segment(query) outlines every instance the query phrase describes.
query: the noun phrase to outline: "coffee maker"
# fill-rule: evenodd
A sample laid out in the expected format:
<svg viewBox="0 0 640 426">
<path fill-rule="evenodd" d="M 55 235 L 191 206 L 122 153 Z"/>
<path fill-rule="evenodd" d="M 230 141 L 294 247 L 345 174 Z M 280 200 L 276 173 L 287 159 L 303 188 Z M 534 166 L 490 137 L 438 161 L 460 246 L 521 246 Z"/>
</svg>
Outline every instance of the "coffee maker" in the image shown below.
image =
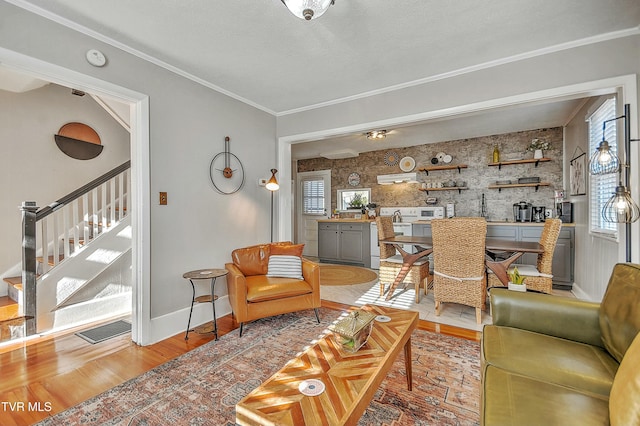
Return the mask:
<svg viewBox="0 0 640 426">
<path fill-rule="evenodd" d="M 532 207 L 531 203 L 528 203 L 524 201 L 514 204 L 513 206 L 514 222 L 530 222 L 532 215 Z"/>
<path fill-rule="evenodd" d="M 543 206 L 535 206 L 533 207 L 532 208 L 532 222 L 544 222 L 546 217 L 546 208 Z"/>
</svg>

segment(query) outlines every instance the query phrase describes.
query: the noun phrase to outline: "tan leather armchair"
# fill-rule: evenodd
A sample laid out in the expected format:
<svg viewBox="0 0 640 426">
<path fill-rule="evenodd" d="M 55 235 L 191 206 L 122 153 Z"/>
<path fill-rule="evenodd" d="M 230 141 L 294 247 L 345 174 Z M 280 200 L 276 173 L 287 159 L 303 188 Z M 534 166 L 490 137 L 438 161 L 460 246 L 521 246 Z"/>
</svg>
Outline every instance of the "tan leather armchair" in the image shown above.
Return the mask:
<svg viewBox="0 0 640 426">
<path fill-rule="evenodd" d="M 232 254 L 232 262 L 224 265 L 229 272 L 227 279 L 227 283 L 229 299 L 236 321 L 240 323 L 239 335 L 242 336 L 244 323 L 258 319 L 286 313 L 308 309 L 314 309 L 316 318 L 320 323 L 318 309 L 321 305 L 320 290 L 319 265 L 302 257 L 302 279 L 282 277 L 267 276 L 270 256 L 273 246 L 291 246 L 292 242 L 283 242 L 258 245 L 234 250 Z"/>
</svg>

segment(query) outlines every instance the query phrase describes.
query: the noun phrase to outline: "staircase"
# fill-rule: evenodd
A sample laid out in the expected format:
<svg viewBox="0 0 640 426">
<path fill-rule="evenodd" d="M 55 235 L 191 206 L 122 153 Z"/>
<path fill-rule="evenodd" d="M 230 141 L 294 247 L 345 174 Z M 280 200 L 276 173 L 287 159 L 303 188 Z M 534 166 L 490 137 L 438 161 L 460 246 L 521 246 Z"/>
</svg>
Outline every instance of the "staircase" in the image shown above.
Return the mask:
<svg viewBox="0 0 640 426">
<path fill-rule="evenodd" d="M 130 161 L 118 167 L 62 198 L 41 209 L 31 202 L 23 202 L 23 236 L 22 271 L 3 278 L 8 290 L 8 297 L 0 297 L 0 342 L 51 330 L 64 328 L 131 311 L 131 225 L 127 209 L 130 190 Z"/>
</svg>

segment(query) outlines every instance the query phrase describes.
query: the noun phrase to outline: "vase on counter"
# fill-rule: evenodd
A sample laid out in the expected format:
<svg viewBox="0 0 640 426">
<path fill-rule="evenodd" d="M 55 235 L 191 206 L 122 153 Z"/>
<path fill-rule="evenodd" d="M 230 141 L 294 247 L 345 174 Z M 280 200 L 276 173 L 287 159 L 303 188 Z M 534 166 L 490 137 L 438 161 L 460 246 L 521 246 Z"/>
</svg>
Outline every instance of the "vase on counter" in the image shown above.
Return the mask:
<svg viewBox="0 0 640 426">
<path fill-rule="evenodd" d="M 534 159 L 542 159 L 544 155 L 542 149 L 536 149 L 534 152 Z"/>
</svg>

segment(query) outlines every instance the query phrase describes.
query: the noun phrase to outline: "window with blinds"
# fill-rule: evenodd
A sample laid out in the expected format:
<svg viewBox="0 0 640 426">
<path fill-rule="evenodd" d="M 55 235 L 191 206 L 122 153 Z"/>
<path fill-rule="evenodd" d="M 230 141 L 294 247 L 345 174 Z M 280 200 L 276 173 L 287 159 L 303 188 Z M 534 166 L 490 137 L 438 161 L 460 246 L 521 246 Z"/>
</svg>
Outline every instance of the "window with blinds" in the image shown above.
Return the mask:
<svg viewBox="0 0 640 426">
<path fill-rule="evenodd" d="M 325 213 L 324 180 L 322 179 L 317 180 L 302 180 L 302 204 L 303 214 L 311 214 L 324 215 Z"/>
<path fill-rule="evenodd" d="M 602 214 L 603 207 L 608 200 L 615 192 L 615 188 L 618 182 L 619 177 L 618 173 L 612 173 L 601 175 L 590 175 L 590 228 L 591 232 L 605 235 L 612 238 L 617 238 L 617 224 L 604 221 Z M 616 101 L 614 97 L 605 101 L 587 120 L 589 128 L 589 151 L 594 152 L 598 147 L 603 138 L 603 122 L 616 118 Z M 604 139 L 608 142 L 611 149 L 617 156 L 617 122 L 613 121 L 606 124 L 604 135 Z"/>
</svg>

